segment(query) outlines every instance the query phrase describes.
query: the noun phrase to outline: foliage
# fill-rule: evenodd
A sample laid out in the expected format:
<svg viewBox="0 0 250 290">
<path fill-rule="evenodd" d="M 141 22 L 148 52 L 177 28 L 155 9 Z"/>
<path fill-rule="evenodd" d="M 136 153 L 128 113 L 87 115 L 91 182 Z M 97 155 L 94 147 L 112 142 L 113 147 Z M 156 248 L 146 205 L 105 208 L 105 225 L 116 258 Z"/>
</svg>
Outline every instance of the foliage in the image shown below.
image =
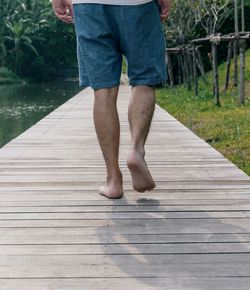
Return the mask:
<svg viewBox="0 0 250 290">
<path fill-rule="evenodd" d="M 205 31 L 206 35 L 210 35 L 215 34 L 229 16 L 233 11 L 233 1 L 231 0 L 189 0 L 190 6 L 195 18 L 195 22 L 200 24 Z"/>
<path fill-rule="evenodd" d="M 164 27 L 168 41 L 168 46 L 174 46 L 185 43 L 192 39 L 202 37 L 220 32 L 221 33 L 229 33 L 234 32 L 234 9 L 233 0 L 183 0 L 173 0 L 171 12 L 168 20 L 164 25 Z M 250 0 L 245 0 L 245 14 L 246 30 L 250 31 L 250 18 L 246 16 L 250 14 Z M 239 11 L 239 21 L 241 21 L 240 10 Z"/>
<path fill-rule="evenodd" d="M 178 86 L 172 89 L 162 89 L 157 91 L 157 100 L 159 104 L 175 117 L 218 150 L 225 156 L 248 174 L 250 176 L 250 133 L 249 129 L 250 119 L 250 99 L 248 99 L 245 106 L 239 105 L 237 90 L 232 86 L 228 92 L 221 91 L 221 97 L 222 107 L 220 108 L 214 105 L 213 92 L 211 91 L 212 73 L 210 72 L 207 74 L 208 84 L 203 83 L 200 79 L 200 92 L 198 97 L 195 97 L 192 91 L 188 91 L 185 86 Z M 246 75 L 247 79 L 246 94 L 249 97 L 250 89 L 250 50 L 248 50 L 246 56 Z M 225 79 L 225 62 L 219 68 L 220 83 L 222 88 Z"/>
<path fill-rule="evenodd" d="M 168 21 L 165 25 L 165 30 L 167 38 L 170 43 L 172 40 L 172 46 L 185 43 L 191 38 L 195 28 L 195 19 L 193 11 L 190 9 L 190 5 L 189 1 L 183 0 L 174 0 L 172 4 L 172 8 L 169 17 Z"/>
<path fill-rule="evenodd" d="M 17 83 L 21 83 L 21 81 L 19 77 L 14 73 L 7 68 L 5 67 L 0 67 L 0 84 L 4 84 Z"/>
<path fill-rule="evenodd" d="M 55 17 L 52 10 L 50 0 L 38 0 L 34 1 L 28 0 L 1 0 L 0 5 L 0 67 L 5 66 L 19 75 L 33 80 L 40 81 L 53 79 L 59 69 L 65 66 L 76 64 L 75 50 L 76 50 L 74 31 L 73 27 L 59 22 Z"/>
</svg>

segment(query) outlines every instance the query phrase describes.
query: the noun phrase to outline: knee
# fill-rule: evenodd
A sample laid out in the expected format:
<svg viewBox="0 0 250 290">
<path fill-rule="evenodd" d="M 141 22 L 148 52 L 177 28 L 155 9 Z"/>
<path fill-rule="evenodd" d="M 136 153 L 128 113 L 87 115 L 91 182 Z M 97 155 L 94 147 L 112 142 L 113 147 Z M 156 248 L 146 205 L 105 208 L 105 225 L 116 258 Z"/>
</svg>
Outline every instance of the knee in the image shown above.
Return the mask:
<svg viewBox="0 0 250 290">
<path fill-rule="evenodd" d="M 155 100 L 155 89 L 153 87 L 149 86 L 134 86 L 132 89 L 132 94 L 134 98 L 138 98 L 142 99 L 153 100 L 151 101 Z"/>
<path fill-rule="evenodd" d="M 138 93 L 153 93 L 155 90 L 156 89 L 152 86 L 143 85 L 139 85 L 137 86 L 133 86 L 132 88 L 133 92 Z"/>
<path fill-rule="evenodd" d="M 114 87 L 110 88 L 106 88 L 95 90 L 94 89 L 95 100 L 98 101 L 104 101 L 108 102 L 112 101 L 116 101 L 118 94 L 119 87 Z"/>
</svg>

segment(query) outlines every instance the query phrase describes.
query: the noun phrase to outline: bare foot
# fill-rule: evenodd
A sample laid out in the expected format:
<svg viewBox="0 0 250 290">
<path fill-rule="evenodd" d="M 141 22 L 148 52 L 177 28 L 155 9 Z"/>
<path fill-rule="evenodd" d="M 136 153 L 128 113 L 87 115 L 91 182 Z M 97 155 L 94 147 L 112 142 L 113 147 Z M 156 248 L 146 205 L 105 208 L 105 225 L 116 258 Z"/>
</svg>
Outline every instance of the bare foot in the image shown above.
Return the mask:
<svg viewBox="0 0 250 290">
<path fill-rule="evenodd" d="M 109 180 L 109 178 L 107 178 L 107 184 L 99 189 L 99 193 L 104 196 L 110 199 L 118 199 L 122 198 L 123 194 L 122 181 L 122 176 L 120 176 L 119 180 L 114 182 L 114 181 Z"/>
<path fill-rule="evenodd" d="M 154 189 L 156 185 L 150 173 L 144 158 L 145 157 L 138 152 L 134 151 L 130 153 L 127 159 L 127 165 L 130 171 L 132 178 L 133 187 L 136 191 L 141 192 L 150 191 Z"/>
<path fill-rule="evenodd" d="M 110 199 L 118 199 L 122 198 L 123 194 L 122 188 L 120 186 L 110 185 L 106 185 L 104 186 L 99 189 L 99 193 L 104 196 Z"/>
</svg>

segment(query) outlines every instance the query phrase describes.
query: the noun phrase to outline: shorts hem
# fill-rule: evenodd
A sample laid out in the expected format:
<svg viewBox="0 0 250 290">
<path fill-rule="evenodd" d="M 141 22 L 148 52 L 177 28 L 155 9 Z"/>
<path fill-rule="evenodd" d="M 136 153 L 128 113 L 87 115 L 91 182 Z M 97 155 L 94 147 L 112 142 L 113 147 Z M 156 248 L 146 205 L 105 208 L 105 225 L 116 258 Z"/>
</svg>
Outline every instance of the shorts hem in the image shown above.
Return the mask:
<svg viewBox="0 0 250 290">
<path fill-rule="evenodd" d="M 85 83 L 79 82 L 79 87 L 83 88 L 90 87 L 90 84 L 89 83 Z"/>
<path fill-rule="evenodd" d="M 95 90 L 99 89 L 110 88 L 115 87 L 120 85 L 120 79 L 119 81 L 109 82 L 97 83 L 93 84 L 87 83 L 81 83 L 80 81 L 80 87 L 90 87 Z"/>
<path fill-rule="evenodd" d="M 167 78 L 163 79 L 162 78 L 160 79 L 148 80 L 132 81 L 128 83 L 132 86 L 138 86 L 142 85 L 147 86 L 155 86 L 161 84 L 165 82 L 167 82 L 168 79 Z"/>
<path fill-rule="evenodd" d="M 115 87 L 120 85 L 120 79 L 119 81 L 109 82 L 105 82 L 101 83 L 91 84 L 91 88 L 95 90 L 100 89 L 110 88 Z"/>
</svg>

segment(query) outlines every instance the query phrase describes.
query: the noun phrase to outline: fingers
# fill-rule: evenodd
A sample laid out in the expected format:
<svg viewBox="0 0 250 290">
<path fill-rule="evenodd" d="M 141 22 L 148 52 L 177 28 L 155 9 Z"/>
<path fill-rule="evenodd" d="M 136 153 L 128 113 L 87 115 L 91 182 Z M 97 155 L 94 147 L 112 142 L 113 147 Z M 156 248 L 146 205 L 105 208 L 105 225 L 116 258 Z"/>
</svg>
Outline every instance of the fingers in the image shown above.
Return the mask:
<svg viewBox="0 0 250 290">
<path fill-rule="evenodd" d="M 164 22 L 168 19 L 169 13 L 163 13 L 163 11 L 160 15 L 161 21 Z"/>
<path fill-rule="evenodd" d="M 69 10 L 69 14 L 72 18 L 73 20 L 73 7 L 71 4 L 68 8 Z"/>
<path fill-rule="evenodd" d="M 75 22 L 73 21 L 73 17 L 71 15 L 63 14 L 55 13 L 58 18 L 62 21 L 68 24 Z"/>
<path fill-rule="evenodd" d="M 60 19 L 62 21 L 69 24 L 74 22 L 73 19 L 73 12 L 72 5 L 63 5 L 61 1 L 59 2 L 53 2 L 53 7 L 56 17 Z"/>
<path fill-rule="evenodd" d="M 160 17 L 162 22 L 166 21 L 169 15 L 171 7 L 171 0 L 159 0 L 159 4 L 161 8 L 161 12 Z"/>
</svg>

